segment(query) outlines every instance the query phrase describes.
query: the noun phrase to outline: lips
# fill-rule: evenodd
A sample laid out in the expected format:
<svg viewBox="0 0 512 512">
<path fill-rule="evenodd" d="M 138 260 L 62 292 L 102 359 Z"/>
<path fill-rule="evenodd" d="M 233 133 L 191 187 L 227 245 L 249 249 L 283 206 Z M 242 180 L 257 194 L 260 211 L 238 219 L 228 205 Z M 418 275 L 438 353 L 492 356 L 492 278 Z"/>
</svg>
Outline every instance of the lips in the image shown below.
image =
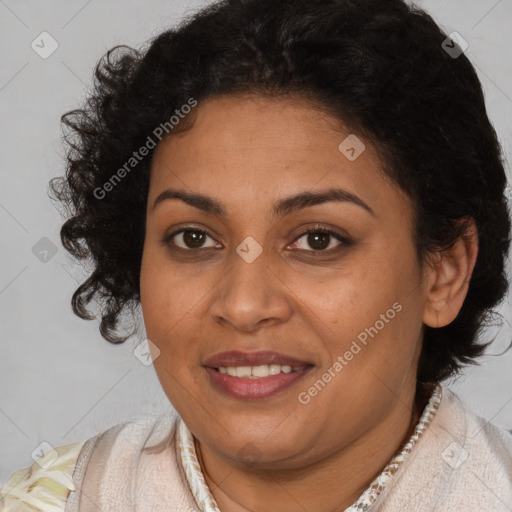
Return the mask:
<svg viewBox="0 0 512 512">
<path fill-rule="evenodd" d="M 291 389 L 312 370 L 315 365 L 310 362 L 272 351 L 244 352 L 234 351 L 218 353 L 208 358 L 203 362 L 203 366 L 213 387 L 225 396 L 245 400 L 256 400 L 267 399 L 283 392 L 287 389 Z M 249 367 L 260 367 L 265 365 L 273 366 L 273 369 L 281 367 L 281 372 L 277 374 L 271 374 L 267 376 L 251 377 L 245 375 Z M 235 376 L 224 373 L 218 369 L 237 368 L 237 372 L 244 367 L 244 376 Z"/>
<path fill-rule="evenodd" d="M 237 351 L 230 351 L 215 354 L 204 361 L 203 366 L 212 368 L 227 367 L 252 366 L 267 365 L 273 364 L 280 365 L 287 365 L 293 368 L 300 368 L 308 366 L 312 366 L 312 363 L 294 358 L 277 352 L 271 351 L 245 352 Z"/>
</svg>

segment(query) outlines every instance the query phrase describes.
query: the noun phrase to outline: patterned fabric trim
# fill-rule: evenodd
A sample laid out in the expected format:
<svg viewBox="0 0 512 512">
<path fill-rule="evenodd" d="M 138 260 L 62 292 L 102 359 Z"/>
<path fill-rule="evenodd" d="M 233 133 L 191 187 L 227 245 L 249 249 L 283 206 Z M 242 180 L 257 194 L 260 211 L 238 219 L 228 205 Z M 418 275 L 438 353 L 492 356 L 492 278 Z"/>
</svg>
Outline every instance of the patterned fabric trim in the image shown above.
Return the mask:
<svg viewBox="0 0 512 512">
<path fill-rule="evenodd" d="M 181 462 L 187 478 L 188 484 L 192 492 L 197 504 L 202 512 L 221 512 L 206 483 L 199 463 L 197 458 L 193 436 L 181 418 L 179 417 L 176 437 L 181 458 Z"/>
<path fill-rule="evenodd" d="M 69 492 L 77 490 L 72 478 L 77 458 L 85 441 L 80 441 L 75 443 L 56 447 L 49 450 L 37 459 L 31 466 L 20 469 L 12 474 L 0 492 L 0 512 L 13 512 L 24 510 L 47 512 L 60 512 L 64 511 Z"/>
<path fill-rule="evenodd" d="M 393 457 L 383 470 L 352 505 L 346 508 L 344 512 L 363 512 L 368 510 L 378 497 L 389 482 L 413 447 L 431 422 L 437 410 L 441 400 L 442 390 L 441 386 L 437 384 L 420 418 L 417 423 L 413 433 L 404 447 L 399 454 Z M 181 462 L 191 491 L 201 512 L 221 512 L 206 483 L 198 460 L 194 444 L 194 439 L 192 434 L 181 418 L 179 418 L 176 439 L 177 444 L 181 457 Z"/>
<path fill-rule="evenodd" d="M 354 504 L 347 508 L 344 512 L 364 512 L 372 505 L 396 472 L 411 450 L 431 422 L 438 408 L 441 399 L 442 389 L 440 385 L 437 385 L 434 390 L 420 418 L 417 423 L 414 431 L 409 440 L 399 454 L 393 457 L 383 470 L 367 488 Z"/>
</svg>

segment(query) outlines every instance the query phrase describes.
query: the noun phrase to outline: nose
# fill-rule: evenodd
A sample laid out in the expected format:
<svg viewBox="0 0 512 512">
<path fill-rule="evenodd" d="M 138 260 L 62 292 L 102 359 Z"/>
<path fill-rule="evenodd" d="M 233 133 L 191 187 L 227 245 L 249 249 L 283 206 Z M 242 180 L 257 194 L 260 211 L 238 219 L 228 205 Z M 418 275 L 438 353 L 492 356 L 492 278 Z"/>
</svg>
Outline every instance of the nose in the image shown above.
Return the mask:
<svg viewBox="0 0 512 512">
<path fill-rule="evenodd" d="M 255 260 L 249 263 L 241 257 L 234 251 L 231 257 L 229 270 L 225 276 L 220 282 L 218 292 L 211 305 L 211 315 L 215 322 L 229 324 L 241 331 L 252 332 L 260 328 L 263 323 L 267 326 L 287 321 L 291 317 L 293 310 L 292 304 L 289 298 L 291 291 L 278 274 L 277 269 L 271 265 L 264 251 Z"/>
</svg>

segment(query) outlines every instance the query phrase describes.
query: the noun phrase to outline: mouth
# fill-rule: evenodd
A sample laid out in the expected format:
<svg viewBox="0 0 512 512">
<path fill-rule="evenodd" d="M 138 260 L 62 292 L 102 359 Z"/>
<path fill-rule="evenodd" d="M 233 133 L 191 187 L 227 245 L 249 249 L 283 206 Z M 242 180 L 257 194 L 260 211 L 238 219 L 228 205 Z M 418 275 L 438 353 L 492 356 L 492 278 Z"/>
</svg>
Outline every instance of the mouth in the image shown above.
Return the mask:
<svg viewBox="0 0 512 512">
<path fill-rule="evenodd" d="M 249 366 L 223 366 L 212 368 L 220 373 L 229 376 L 240 378 L 257 379 L 266 378 L 270 376 L 279 375 L 280 373 L 287 374 L 294 372 L 300 371 L 305 368 L 305 366 L 297 367 L 293 367 L 289 365 L 271 364 L 263 364 L 265 365 Z"/>
<path fill-rule="evenodd" d="M 203 365 L 209 376 L 212 384 L 219 391 L 232 397 L 243 399 L 261 399 L 270 397 L 282 392 L 300 380 L 311 371 L 314 365 L 308 362 L 299 360 L 295 358 L 274 352 L 266 351 L 247 353 L 234 351 L 218 354 L 207 360 Z"/>
</svg>

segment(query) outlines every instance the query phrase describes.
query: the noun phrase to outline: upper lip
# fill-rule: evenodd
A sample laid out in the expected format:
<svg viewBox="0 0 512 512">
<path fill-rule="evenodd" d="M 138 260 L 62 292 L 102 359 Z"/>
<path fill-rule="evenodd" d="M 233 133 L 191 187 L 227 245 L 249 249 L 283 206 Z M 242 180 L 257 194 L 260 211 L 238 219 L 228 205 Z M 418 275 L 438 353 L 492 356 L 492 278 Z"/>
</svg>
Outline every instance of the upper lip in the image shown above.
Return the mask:
<svg viewBox="0 0 512 512">
<path fill-rule="evenodd" d="M 311 365 L 311 363 L 297 359 L 293 357 L 271 351 L 245 352 L 239 351 L 229 351 L 215 354 L 204 361 L 203 366 L 215 368 L 222 367 L 245 366 L 255 366 L 272 364 L 285 365 L 297 368 Z"/>
</svg>

